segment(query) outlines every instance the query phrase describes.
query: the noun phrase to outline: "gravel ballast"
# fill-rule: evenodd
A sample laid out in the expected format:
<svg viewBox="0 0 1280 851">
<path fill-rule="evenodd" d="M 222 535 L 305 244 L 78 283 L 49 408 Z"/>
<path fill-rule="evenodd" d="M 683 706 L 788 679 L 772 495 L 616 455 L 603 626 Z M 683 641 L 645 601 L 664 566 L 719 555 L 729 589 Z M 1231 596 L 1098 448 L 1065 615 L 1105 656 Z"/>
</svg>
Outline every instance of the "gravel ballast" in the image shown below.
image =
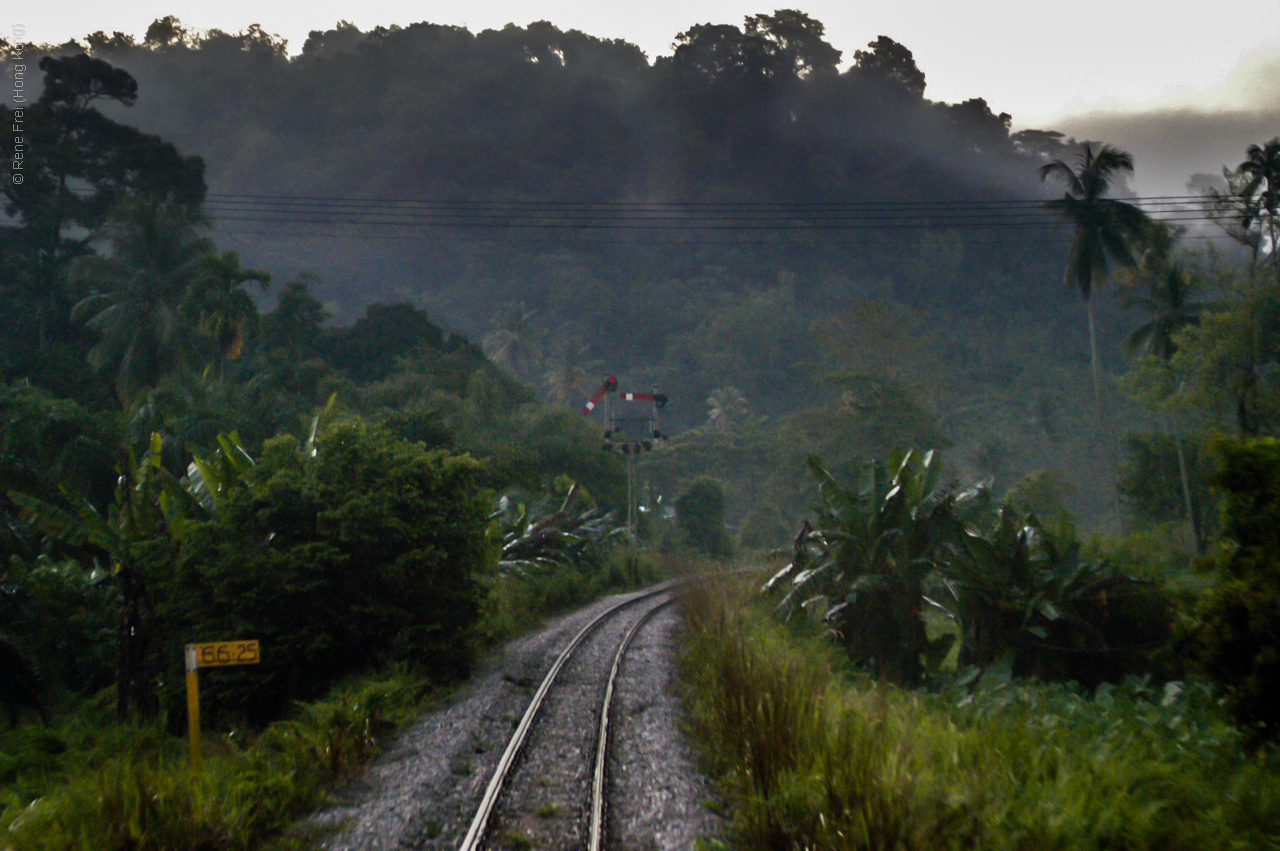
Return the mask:
<svg viewBox="0 0 1280 851">
<path fill-rule="evenodd" d="M 472 679 L 400 736 L 380 759 L 341 793 L 338 804 L 314 816 L 312 824 L 332 830 L 322 846 L 330 851 L 380 851 L 384 849 L 457 849 L 511 734 L 539 683 L 560 651 L 584 624 L 625 595 L 602 599 L 502 648 L 479 667 Z M 669 606 L 638 633 L 621 673 L 615 710 L 608 814 L 609 848 L 690 850 L 695 838 L 717 835 L 717 819 L 703 804 L 710 796 L 708 782 L 698 774 L 679 731 L 680 706 L 673 692 L 673 636 L 679 619 Z M 541 767 L 531 774 L 539 781 L 541 795 L 558 804 L 528 810 L 548 822 L 532 832 L 542 840 L 550 840 L 557 831 L 556 820 L 580 809 L 577 801 L 564 801 L 556 784 L 557 770 Z M 612 653 L 596 653 L 587 667 L 576 668 L 571 680 L 581 683 L 605 682 Z M 598 703 L 587 718 L 574 721 L 563 715 L 555 724 L 594 728 Z M 537 734 L 544 739 L 558 736 L 553 728 Z M 551 840 L 547 848 L 566 844 Z M 562 831 L 576 836 L 576 828 Z"/>
</svg>

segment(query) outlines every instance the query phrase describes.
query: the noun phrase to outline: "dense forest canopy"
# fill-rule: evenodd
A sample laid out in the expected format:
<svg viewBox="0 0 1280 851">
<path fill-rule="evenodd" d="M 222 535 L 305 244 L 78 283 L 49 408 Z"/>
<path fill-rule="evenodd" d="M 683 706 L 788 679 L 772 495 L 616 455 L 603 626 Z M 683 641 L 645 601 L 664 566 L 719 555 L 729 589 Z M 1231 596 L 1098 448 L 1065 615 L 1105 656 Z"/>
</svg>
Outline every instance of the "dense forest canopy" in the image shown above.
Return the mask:
<svg viewBox="0 0 1280 851">
<path fill-rule="evenodd" d="M 1060 281 L 1070 235 L 1026 202 L 1052 196 L 1036 169 L 1075 150 L 1075 142 L 1047 129 L 1010 132 L 1011 117 L 979 97 L 955 104 L 929 100 L 926 74 L 907 47 L 883 35 L 852 51 L 828 43 L 822 23 L 797 10 L 781 10 L 731 23 L 699 23 L 674 36 L 673 54 L 650 63 L 638 47 L 541 22 L 480 32 L 425 22 L 364 32 L 346 22 L 312 33 L 297 55 L 258 26 L 241 33 L 189 31 L 173 17 L 156 20 L 142 39 L 101 33 L 47 51 L 64 57 L 84 50 L 136 80 L 138 96 L 95 99 L 104 121 L 141 128 L 201 161 L 209 189 L 202 209 L 218 242 L 281 280 L 304 273 L 335 323 L 350 324 L 369 303 L 408 302 L 425 309 L 435 323 L 480 340 L 495 363 L 551 400 L 579 403 L 605 372 L 625 374 L 634 388 L 664 387 L 673 433 L 737 420 L 700 471 L 655 455 L 655 486 L 668 493 L 696 471 L 733 477 L 722 442 L 744 442 L 753 459 L 821 448 L 853 459 L 920 441 L 956 446 L 952 459 L 971 475 L 994 475 L 1005 484 L 1044 470 L 1065 469 L 1073 508 L 1097 520 L 1108 465 L 1085 439 L 1089 388 L 1077 370 L 1089 357 L 1080 307 Z M 1124 328 L 1113 292 L 1095 298 L 1104 369 L 1116 370 Z M 730 494 L 731 518 L 766 499 L 750 474 Z M 86 250 L 94 219 L 75 219 L 69 232 Z M 727 417 L 710 400 L 716 392 L 741 397 Z M 1130 194 L 1120 174 L 1110 194 Z"/>
</svg>

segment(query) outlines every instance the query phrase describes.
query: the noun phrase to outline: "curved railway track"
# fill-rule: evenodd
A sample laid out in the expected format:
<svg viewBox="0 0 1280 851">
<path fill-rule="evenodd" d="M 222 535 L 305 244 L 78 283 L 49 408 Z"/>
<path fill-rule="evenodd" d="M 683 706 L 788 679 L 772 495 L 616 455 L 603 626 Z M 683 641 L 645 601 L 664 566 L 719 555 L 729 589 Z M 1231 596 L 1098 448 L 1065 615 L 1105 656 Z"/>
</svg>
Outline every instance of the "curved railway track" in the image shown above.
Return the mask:
<svg viewBox="0 0 1280 851">
<path fill-rule="evenodd" d="M 605 845 L 605 822 L 611 706 L 623 660 L 631 641 L 651 616 L 672 602 L 672 582 L 619 601 L 581 628 L 551 665 L 512 734 L 474 814 L 458 851 L 493 851 L 534 846 L 555 851 L 600 851 Z"/>
</svg>

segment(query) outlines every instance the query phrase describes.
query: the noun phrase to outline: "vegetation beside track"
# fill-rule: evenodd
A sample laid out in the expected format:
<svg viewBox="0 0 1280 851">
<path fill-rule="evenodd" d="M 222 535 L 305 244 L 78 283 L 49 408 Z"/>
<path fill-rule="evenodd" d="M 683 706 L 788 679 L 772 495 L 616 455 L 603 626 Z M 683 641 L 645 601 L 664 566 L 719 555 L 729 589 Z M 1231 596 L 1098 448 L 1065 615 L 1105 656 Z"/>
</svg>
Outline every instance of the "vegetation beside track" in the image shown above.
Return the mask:
<svg viewBox="0 0 1280 851">
<path fill-rule="evenodd" d="M 1185 681 L 1155 689 L 1137 680 L 1100 688 L 1091 697 L 1064 685 L 1044 685 L 987 676 L 973 689 L 950 688 L 928 695 L 878 683 L 850 669 L 845 657 L 817 635 L 777 624 L 758 600 L 757 582 L 736 581 L 692 589 L 683 603 L 687 622 L 681 654 L 685 695 L 698 745 L 730 804 L 733 846 L 744 851 L 788 849 L 1136 849 L 1275 848 L 1280 842 L 1280 756 L 1275 749 L 1247 750 L 1244 735 L 1228 722 L 1205 686 Z"/>
<path fill-rule="evenodd" d="M 204 773 L 192 773 L 185 740 L 150 724 L 115 721 L 112 689 L 55 716 L 50 726 L 26 724 L 0 734 L 0 851 L 298 851 L 315 847 L 321 833 L 304 818 L 323 804 L 333 788 L 369 762 L 400 731 L 433 702 L 445 699 L 452 689 L 401 663 L 339 684 L 319 700 L 298 704 L 284 717 L 261 729 L 239 728 L 209 732 L 204 739 Z M 633 569 L 620 549 L 606 556 L 600 570 L 587 576 L 569 567 L 551 568 L 531 578 L 497 573 L 487 583 L 479 632 L 489 647 L 535 628 L 548 616 L 673 569 L 644 556 Z"/>
</svg>

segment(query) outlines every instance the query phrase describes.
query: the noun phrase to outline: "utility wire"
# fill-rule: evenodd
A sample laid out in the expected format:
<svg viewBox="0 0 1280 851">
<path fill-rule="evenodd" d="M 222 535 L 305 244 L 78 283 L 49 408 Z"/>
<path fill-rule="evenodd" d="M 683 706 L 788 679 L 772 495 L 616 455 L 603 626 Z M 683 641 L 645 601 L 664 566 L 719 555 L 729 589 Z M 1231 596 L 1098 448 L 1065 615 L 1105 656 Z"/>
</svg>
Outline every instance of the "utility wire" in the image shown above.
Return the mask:
<svg viewBox="0 0 1280 851">
<path fill-rule="evenodd" d="M 375 205 L 417 205 L 450 207 L 469 206 L 474 207 L 619 208 L 703 208 L 707 209 L 730 208 L 772 209 L 779 208 L 807 209 L 811 208 L 920 207 L 936 206 L 949 207 L 972 205 L 988 206 L 998 205 L 1042 206 L 1049 198 L 946 199 L 919 201 L 785 202 L 730 202 L 678 200 L 672 201 L 595 201 L 533 200 L 458 200 L 379 197 L 358 197 L 221 193 L 208 193 L 206 197 L 269 203 L 278 202 L 303 202 Z M 1103 199 L 1139 205 L 1154 203 L 1212 203 L 1216 199 L 1203 195 L 1170 195 L 1166 196 L 1128 196 Z"/>
<path fill-rule="evenodd" d="M 204 213 L 219 224 L 302 226 L 313 234 L 316 226 L 325 226 L 328 238 L 494 241 L 484 232 L 502 231 L 503 241 L 564 240 L 536 234 L 571 233 L 584 243 L 611 244 L 634 241 L 616 238 L 588 239 L 589 232 L 628 232 L 632 235 L 678 231 L 686 236 L 670 244 L 753 244 L 748 240 L 709 240 L 716 233 L 768 232 L 775 237 L 754 244 L 853 243 L 862 241 L 839 236 L 840 232 L 930 229 L 994 230 L 1004 232 L 991 242 L 1017 244 L 1010 232 L 1037 230 L 1045 233 L 1026 242 L 1047 242 L 1053 231 L 1066 232 L 1072 225 L 1042 199 L 1009 198 L 912 201 L 807 202 L 460 200 L 221 193 L 208 193 Z M 1218 224 L 1236 217 L 1222 208 L 1220 199 L 1202 195 L 1169 195 L 1105 199 L 1132 204 L 1162 223 L 1188 226 Z M 301 238 L 307 232 L 221 228 L 223 234 Z M 809 241 L 792 239 L 797 235 L 819 236 Z M 654 236 L 649 242 L 667 244 Z M 988 241 L 966 237 L 967 242 Z"/>
<path fill-rule="evenodd" d="M 779 237 L 771 239 L 709 239 L 701 237 L 682 238 L 624 237 L 589 238 L 579 234 L 563 232 L 556 234 L 489 235 L 461 234 L 439 235 L 383 232 L 252 230 L 220 229 L 219 234 L 229 236 L 255 236 L 286 239 L 325 240 L 394 241 L 502 244 L 547 243 L 570 245 L 644 245 L 658 247 L 720 246 L 733 247 L 766 246 L 787 247 L 815 247 L 883 244 L 883 240 L 832 235 L 817 239 L 811 238 Z M 1068 247 L 1072 238 L 1030 237 L 1025 238 L 965 238 L 964 245 L 984 244 L 1008 246 L 1027 245 Z M 1206 240 L 1221 238 L 1213 235 L 1182 236 L 1183 240 Z"/>
</svg>

